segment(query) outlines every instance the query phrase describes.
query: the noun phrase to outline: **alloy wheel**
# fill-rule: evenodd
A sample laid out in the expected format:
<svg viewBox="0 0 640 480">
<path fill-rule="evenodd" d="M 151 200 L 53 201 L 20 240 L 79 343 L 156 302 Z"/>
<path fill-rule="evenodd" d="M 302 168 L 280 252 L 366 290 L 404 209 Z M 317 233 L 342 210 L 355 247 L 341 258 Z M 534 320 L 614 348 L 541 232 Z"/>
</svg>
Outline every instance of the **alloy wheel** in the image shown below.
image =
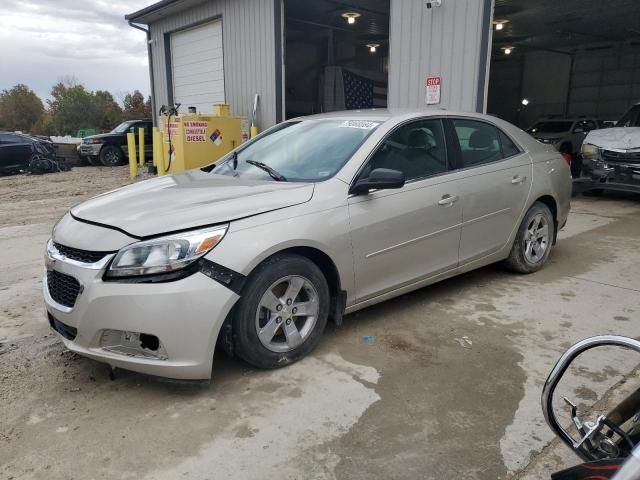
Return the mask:
<svg viewBox="0 0 640 480">
<path fill-rule="evenodd" d="M 108 150 L 104 152 L 104 156 L 103 156 L 106 166 L 115 166 L 119 164 L 120 162 L 120 156 L 118 152 L 113 148 L 109 148 Z"/>
<path fill-rule="evenodd" d="M 291 351 L 302 344 L 313 331 L 319 312 L 319 297 L 316 289 L 310 281 L 304 277 L 296 275 L 284 277 L 276 281 L 266 290 L 261 299 L 256 314 L 256 330 L 261 343 L 270 351 L 282 353 Z"/>
<path fill-rule="evenodd" d="M 533 265 L 543 261 L 546 252 L 549 247 L 550 241 L 550 230 L 547 218 L 542 214 L 536 214 L 527 227 L 524 237 L 524 255 L 526 260 Z"/>
</svg>

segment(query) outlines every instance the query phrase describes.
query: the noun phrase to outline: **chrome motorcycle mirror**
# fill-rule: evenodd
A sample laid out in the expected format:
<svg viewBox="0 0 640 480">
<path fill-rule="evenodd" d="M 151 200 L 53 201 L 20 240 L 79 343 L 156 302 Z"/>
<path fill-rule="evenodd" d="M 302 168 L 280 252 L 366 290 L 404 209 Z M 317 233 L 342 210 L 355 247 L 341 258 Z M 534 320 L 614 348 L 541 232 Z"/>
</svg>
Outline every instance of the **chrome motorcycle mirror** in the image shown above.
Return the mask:
<svg viewBox="0 0 640 480">
<path fill-rule="evenodd" d="M 546 422 L 558 437 L 582 459 L 586 462 L 607 459 L 611 459 L 630 456 L 636 450 L 638 433 L 633 431 L 633 439 L 630 430 L 625 431 L 622 426 L 640 412 L 640 387 L 606 415 L 599 415 L 595 421 L 583 421 L 578 417 L 578 407 L 565 397 L 564 402 L 570 407 L 571 419 L 580 438 L 574 438 L 558 421 L 553 406 L 554 393 L 558 384 L 571 364 L 578 356 L 586 351 L 597 347 L 610 346 L 618 346 L 640 352 L 640 341 L 620 336 L 607 335 L 588 338 L 569 348 L 560 358 L 546 380 L 542 395 L 542 409 Z"/>
</svg>

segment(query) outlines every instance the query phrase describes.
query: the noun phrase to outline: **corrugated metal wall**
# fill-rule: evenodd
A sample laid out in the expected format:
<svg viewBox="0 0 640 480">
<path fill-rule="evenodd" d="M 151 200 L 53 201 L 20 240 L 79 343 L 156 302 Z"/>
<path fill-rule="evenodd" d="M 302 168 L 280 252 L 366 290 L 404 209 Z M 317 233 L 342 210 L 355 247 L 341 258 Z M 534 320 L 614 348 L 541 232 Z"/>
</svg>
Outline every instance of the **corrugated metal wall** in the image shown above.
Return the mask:
<svg viewBox="0 0 640 480">
<path fill-rule="evenodd" d="M 569 100 L 569 115 L 594 115 L 603 120 L 618 120 L 632 104 L 640 100 L 640 49 L 636 46 L 621 45 L 602 50 L 588 51 L 576 54 L 574 64 Z"/>
<path fill-rule="evenodd" d="M 167 71 L 165 45 L 165 34 L 217 17 L 222 18 L 226 102 L 230 104 L 233 114 L 250 116 L 254 94 L 258 93 L 260 97 L 258 116 L 258 123 L 261 128 L 265 128 L 276 123 L 276 86 L 274 0 L 213 0 L 150 24 L 153 53 L 153 64 L 155 83 L 156 108 L 168 103 Z"/>
<path fill-rule="evenodd" d="M 486 84 L 486 64 L 490 39 L 491 0 L 442 0 L 442 6 L 428 9 L 425 0 L 391 0 L 389 86 L 388 106 L 398 108 L 425 108 L 425 76 L 432 75 L 442 77 L 441 104 L 432 107 L 466 111 L 477 111 L 479 94 L 484 99 Z"/>
<path fill-rule="evenodd" d="M 592 116 L 604 120 L 618 120 L 632 104 L 640 99 L 640 51 L 632 45 L 600 45 L 595 49 L 580 50 L 574 53 L 573 70 L 571 74 L 571 59 L 570 55 L 548 52 L 533 52 L 511 58 L 502 57 L 493 63 L 491 68 L 489 112 L 527 129 L 541 117 L 553 115 L 560 116 Z M 520 100 L 526 97 L 529 101 L 527 108 L 521 108 Z"/>
</svg>

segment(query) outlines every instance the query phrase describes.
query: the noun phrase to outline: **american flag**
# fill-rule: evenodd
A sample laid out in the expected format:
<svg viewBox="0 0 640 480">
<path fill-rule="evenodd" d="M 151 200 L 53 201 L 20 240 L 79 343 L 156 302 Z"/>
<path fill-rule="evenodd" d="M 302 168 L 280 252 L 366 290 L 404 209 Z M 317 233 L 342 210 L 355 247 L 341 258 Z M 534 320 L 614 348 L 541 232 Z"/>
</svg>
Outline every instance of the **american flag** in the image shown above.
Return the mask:
<svg viewBox="0 0 640 480">
<path fill-rule="evenodd" d="M 387 106 L 387 86 L 386 82 L 376 81 L 356 74 L 345 69 L 342 70 L 344 86 L 345 106 L 346 110 L 357 109 L 361 109 Z"/>
</svg>

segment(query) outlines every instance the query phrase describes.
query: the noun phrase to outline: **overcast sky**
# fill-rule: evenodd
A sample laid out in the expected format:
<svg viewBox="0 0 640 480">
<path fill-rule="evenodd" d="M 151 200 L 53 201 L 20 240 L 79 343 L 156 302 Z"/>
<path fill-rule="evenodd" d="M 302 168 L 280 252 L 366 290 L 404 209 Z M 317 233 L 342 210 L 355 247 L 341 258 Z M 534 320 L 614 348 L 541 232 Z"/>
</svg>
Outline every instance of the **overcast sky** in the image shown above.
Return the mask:
<svg viewBox="0 0 640 480">
<path fill-rule="evenodd" d="M 145 34 L 129 26 L 124 19 L 124 15 L 156 2 L 152 0 L 0 0 L 0 90 L 7 89 L 18 83 L 26 84 L 44 99 L 48 97 L 51 88 L 61 77 L 74 76 L 90 90 L 107 90 L 113 93 L 116 100 L 121 101 L 124 92 L 138 89 L 146 95 L 150 93 Z"/>
</svg>

